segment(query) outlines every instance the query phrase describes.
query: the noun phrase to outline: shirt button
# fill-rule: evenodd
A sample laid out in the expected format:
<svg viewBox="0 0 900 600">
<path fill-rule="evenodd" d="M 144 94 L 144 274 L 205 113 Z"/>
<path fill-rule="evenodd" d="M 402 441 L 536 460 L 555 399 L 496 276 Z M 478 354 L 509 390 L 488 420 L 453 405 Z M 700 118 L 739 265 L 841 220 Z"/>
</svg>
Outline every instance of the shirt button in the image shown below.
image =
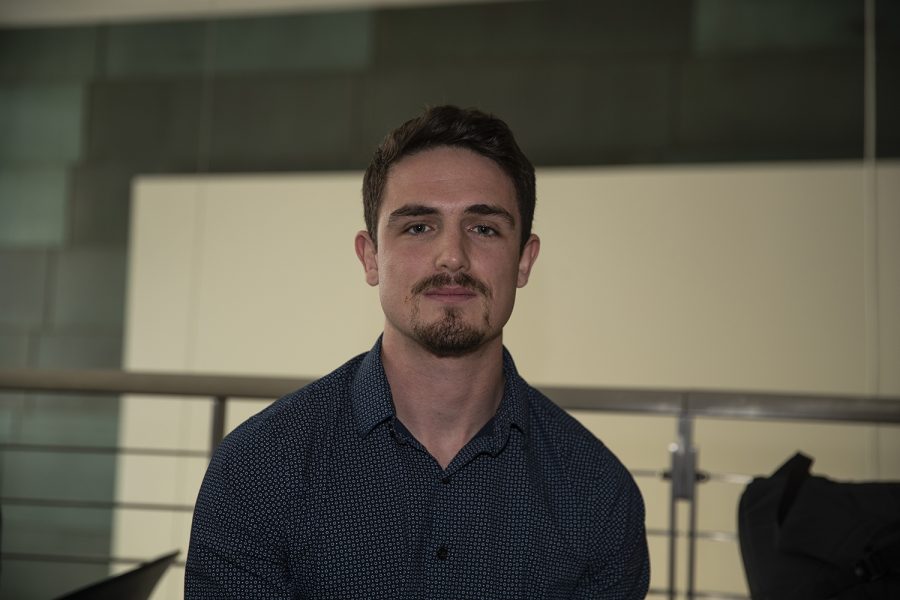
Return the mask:
<svg viewBox="0 0 900 600">
<path fill-rule="evenodd" d="M 441 483 L 445 485 L 448 485 L 450 482 L 450 478 L 448 477 L 444 477 L 441 479 Z"/>
<path fill-rule="evenodd" d="M 442 561 L 446 560 L 449 555 L 449 551 L 446 546 L 442 545 L 438 549 L 436 553 L 437 558 Z"/>
</svg>

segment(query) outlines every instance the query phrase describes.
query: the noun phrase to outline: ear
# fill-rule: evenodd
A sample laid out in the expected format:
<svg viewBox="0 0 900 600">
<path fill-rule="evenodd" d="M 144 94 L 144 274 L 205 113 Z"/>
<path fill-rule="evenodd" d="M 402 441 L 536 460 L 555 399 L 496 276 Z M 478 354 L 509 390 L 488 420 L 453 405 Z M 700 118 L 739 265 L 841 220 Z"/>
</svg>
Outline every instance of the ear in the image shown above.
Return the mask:
<svg viewBox="0 0 900 600">
<path fill-rule="evenodd" d="M 375 286 L 379 284 L 377 257 L 377 250 L 374 242 L 366 230 L 357 232 L 355 239 L 355 251 L 364 269 L 366 281 L 370 286 Z"/>
<path fill-rule="evenodd" d="M 521 288 L 525 286 L 529 280 L 530 272 L 538 256 L 540 248 L 540 240 L 537 235 L 531 234 L 526 242 L 519 258 L 517 280 L 517 287 Z"/>
</svg>

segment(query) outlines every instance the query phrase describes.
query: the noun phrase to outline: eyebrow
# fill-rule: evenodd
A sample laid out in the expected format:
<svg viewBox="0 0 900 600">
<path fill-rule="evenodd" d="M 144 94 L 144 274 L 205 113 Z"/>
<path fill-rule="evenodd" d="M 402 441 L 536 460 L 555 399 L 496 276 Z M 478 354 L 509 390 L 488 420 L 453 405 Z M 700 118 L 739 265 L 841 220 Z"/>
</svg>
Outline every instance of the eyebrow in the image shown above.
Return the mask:
<svg viewBox="0 0 900 600">
<path fill-rule="evenodd" d="M 486 216 L 497 216 L 507 221 L 511 227 L 515 227 L 515 220 L 512 214 L 501 206 L 485 204 L 475 204 L 466 208 L 465 213 Z"/>
<path fill-rule="evenodd" d="M 419 204 L 407 204 L 393 211 L 389 216 L 388 221 L 392 222 L 400 218 L 407 217 L 411 217 L 437 214 L 439 212 L 435 208 Z"/>
<path fill-rule="evenodd" d="M 511 227 L 515 227 L 515 220 L 512 214 L 501 206 L 489 204 L 474 204 L 465 208 L 465 214 L 487 216 L 496 216 L 501 218 L 508 222 Z M 402 206 L 390 213 L 388 220 L 389 223 L 405 217 L 413 217 L 438 214 L 440 212 L 436 208 L 420 204 L 408 204 Z"/>
</svg>

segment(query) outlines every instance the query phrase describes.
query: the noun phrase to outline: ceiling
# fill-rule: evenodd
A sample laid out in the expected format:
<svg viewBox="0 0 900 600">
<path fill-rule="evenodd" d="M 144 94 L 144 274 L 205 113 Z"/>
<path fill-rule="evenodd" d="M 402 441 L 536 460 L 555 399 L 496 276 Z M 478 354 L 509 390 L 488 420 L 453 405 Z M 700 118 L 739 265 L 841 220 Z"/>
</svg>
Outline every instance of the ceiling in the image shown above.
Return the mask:
<svg viewBox="0 0 900 600">
<path fill-rule="evenodd" d="M 476 3 L 485 0 L 0 0 L 0 26 L 15 27 L 86 24 L 116 22 L 184 19 L 208 17 L 214 15 L 244 15 L 258 13 L 266 13 L 335 10 L 375 7 Z"/>
</svg>

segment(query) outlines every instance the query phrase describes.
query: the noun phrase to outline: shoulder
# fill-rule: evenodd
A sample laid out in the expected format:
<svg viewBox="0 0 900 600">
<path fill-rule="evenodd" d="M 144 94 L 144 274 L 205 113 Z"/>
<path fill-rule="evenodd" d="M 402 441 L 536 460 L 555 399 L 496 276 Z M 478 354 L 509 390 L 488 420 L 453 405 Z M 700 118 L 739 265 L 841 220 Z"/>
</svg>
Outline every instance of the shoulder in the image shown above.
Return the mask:
<svg viewBox="0 0 900 600">
<path fill-rule="evenodd" d="M 529 388 L 529 437 L 544 466 L 544 471 L 553 481 L 555 493 L 570 495 L 561 501 L 575 507 L 576 529 L 573 533 L 591 557 L 592 585 L 604 581 L 621 578 L 625 587 L 634 587 L 634 595 L 626 594 L 622 598 L 643 598 L 647 588 L 649 568 L 644 522 L 645 514 L 642 495 L 631 474 L 610 449 L 577 420 L 536 390 Z M 588 535 L 586 539 L 578 538 L 582 534 Z"/>
<path fill-rule="evenodd" d="M 537 389 L 527 386 L 528 412 L 529 418 L 528 422 L 529 432 L 533 441 L 553 451 L 557 457 L 572 468 L 577 470 L 590 469 L 615 457 L 605 444 L 600 440 L 580 422 Z"/>
<path fill-rule="evenodd" d="M 642 504 L 640 493 L 630 473 L 614 453 L 579 421 L 554 403 L 541 392 L 528 386 L 529 441 L 541 457 L 542 462 L 551 463 L 565 478 L 568 485 L 576 488 L 583 498 L 595 500 L 594 506 L 616 498 L 620 499 L 624 496 Z"/>
<path fill-rule="evenodd" d="M 341 415 L 349 411 L 351 399 L 349 389 L 354 376 L 365 354 L 355 357 L 331 373 L 303 387 L 282 397 L 245 421 L 228 434 L 215 452 L 211 465 L 218 463 L 240 468 L 240 466 L 259 472 L 275 467 L 287 457 L 295 458 L 298 451 L 324 442 L 327 435 Z"/>
</svg>

